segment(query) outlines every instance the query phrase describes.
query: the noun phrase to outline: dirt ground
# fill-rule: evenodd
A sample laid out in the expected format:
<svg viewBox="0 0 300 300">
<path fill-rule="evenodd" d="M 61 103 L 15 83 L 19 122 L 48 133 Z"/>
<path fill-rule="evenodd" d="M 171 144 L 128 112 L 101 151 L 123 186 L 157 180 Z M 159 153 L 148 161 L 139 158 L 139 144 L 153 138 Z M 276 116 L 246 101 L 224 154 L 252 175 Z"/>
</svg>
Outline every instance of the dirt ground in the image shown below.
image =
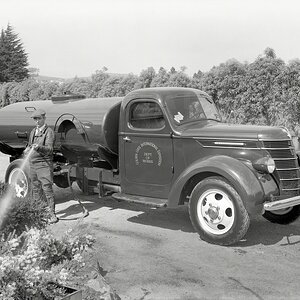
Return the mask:
<svg viewBox="0 0 300 300">
<path fill-rule="evenodd" d="M 231 247 L 223 247 L 209 244 L 199 239 L 189 220 L 187 207 L 181 207 L 177 209 L 170 209 L 164 208 L 154 209 L 147 206 L 117 201 L 111 198 L 100 199 L 96 196 L 83 196 L 77 188 L 76 193 L 91 213 L 87 218 L 80 220 L 81 214 L 81 209 L 68 190 L 56 189 L 57 209 L 60 222 L 54 225 L 53 229 L 59 231 L 65 231 L 80 222 L 88 224 L 92 235 L 96 237 L 99 246 L 97 257 L 104 271 L 104 276 L 106 280 L 122 299 L 300 299 L 299 281 L 300 269 L 299 259 L 300 251 L 300 219 L 290 225 L 283 226 L 271 223 L 262 218 L 258 218 L 252 221 L 250 228 L 244 240 Z"/>
<path fill-rule="evenodd" d="M 189 220 L 187 207 L 180 207 L 176 209 L 159 208 L 155 209 L 147 206 L 117 201 L 111 198 L 98 199 L 97 195 L 91 196 L 83 196 L 78 188 L 75 188 L 76 195 L 81 199 L 91 214 L 82 220 L 80 207 L 68 189 L 55 188 L 55 194 L 57 202 L 56 210 L 60 220 L 57 224 L 51 225 L 53 231 L 59 233 L 76 226 L 79 222 L 85 224 L 90 228 L 90 233 L 96 238 L 97 244 L 95 255 L 95 262 L 97 258 L 103 270 L 103 277 L 122 299 L 224 299 L 300 299 L 300 266 L 299 262 L 300 250 L 300 219 L 289 225 L 280 225 L 271 223 L 261 217 L 252 220 L 249 230 L 244 240 L 233 246 L 223 247 L 209 244 L 199 239 Z M 0 173 L 4 166 L 4 161 L 0 158 Z"/>
</svg>

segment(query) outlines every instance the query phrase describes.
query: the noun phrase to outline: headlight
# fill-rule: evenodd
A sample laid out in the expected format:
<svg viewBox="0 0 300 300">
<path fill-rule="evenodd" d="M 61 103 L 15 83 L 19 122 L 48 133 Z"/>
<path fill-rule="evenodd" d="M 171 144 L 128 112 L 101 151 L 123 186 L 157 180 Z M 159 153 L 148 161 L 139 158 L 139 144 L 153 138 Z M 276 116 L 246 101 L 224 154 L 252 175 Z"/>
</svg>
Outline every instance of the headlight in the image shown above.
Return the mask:
<svg viewBox="0 0 300 300">
<path fill-rule="evenodd" d="M 275 164 L 274 160 L 270 157 L 265 157 L 261 158 L 252 163 L 253 167 L 257 170 L 261 172 L 268 173 L 273 173 L 275 169 Z"/>
</svg>

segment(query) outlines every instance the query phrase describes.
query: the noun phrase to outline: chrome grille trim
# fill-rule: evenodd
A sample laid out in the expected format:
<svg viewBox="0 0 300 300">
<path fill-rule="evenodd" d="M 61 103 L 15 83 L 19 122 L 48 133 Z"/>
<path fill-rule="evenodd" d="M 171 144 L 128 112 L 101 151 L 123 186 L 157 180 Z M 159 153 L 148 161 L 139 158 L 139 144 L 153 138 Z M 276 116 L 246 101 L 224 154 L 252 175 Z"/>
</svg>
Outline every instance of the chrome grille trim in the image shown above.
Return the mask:
<svg viewBox="0 0 300 300">
<path fill-rule="evenodd" d="M 283 188 L 282 191 L 293 191 L 300 190 L 300 186 L 299 188 L 287 189 Z"/>
<path fill-rule="evenodd" d="M 295 170 L 299 170 L 299 168 L 295 167 L 297 168 L 283 168 L 285 169 L 279 168 L 281 169 L 276 168 L 277 171 L 282 171 Z"/>
<path fill-rule="evenodd" d="M 286 139 L 284 140 L 259 140 L 263 143 L 261 149 L 267 151 L 273 159 L 275 163 L 276 169 L 280 182 L 280 195 L 291 195 L 291 193 L 294 195 L 299 195 L 300 187 L 300 173 L 298 161 L 295 151 L 295 149 L 290 139 Z"/>
<path fill-rule="evenodd" d="M 271 157 L 275 160 L 276 160 L 280 161 L 278 160 L 282 161 L 295 160 L 297 159 L 293 158 L 279 158 Z"/>
<path fill-rule="evenodd" d="M 286 148 L 271 148 L 263 147 L 260 149 L 267 150 L 289 150 L 294 147 Z"/>
</svg>

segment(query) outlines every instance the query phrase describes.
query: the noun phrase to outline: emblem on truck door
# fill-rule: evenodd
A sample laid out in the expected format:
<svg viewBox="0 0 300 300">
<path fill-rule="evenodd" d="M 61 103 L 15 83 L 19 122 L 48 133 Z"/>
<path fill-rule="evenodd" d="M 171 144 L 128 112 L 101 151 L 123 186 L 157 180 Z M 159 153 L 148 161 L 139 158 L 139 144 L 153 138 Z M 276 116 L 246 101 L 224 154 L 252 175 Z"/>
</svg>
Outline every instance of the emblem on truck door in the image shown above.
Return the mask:
<svg viewBox="0 0 300 300">
<path fill-rule="evenodd" d="M 143 143 L 139 145 L 136 149 L 135 154 L 135 161 L 136 165 L 145 164 L 154 164 L 158 166 L 161 166 L 162 161 L 162 157 L 161 150 L 154 143 L 150 142 L 143 142 Z"/>
</svg>

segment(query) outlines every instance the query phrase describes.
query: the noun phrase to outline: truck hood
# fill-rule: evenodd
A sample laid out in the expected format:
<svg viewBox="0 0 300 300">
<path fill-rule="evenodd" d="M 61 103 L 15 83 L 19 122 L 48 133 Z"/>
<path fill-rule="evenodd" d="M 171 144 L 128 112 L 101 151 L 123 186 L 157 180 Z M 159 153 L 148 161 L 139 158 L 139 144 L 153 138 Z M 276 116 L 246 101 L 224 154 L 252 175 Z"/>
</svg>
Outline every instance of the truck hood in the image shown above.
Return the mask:
<svg viewBox="0 0 300 300">
<path fill-rule="evenodd" d="M 287 130 L 281 127 L 264 126 L 248 125 L 230 124 L 222 123 L 218 123 L 214 121 L 204 121 L 187 124 L 181 127 L 177 132 L 180 136 L 185 137 L 217 138 L 228 139 L 251 139 L 255 140 L 260 139 L 264 140 L 269 139 L 290 139 Z"/>
</svg>

